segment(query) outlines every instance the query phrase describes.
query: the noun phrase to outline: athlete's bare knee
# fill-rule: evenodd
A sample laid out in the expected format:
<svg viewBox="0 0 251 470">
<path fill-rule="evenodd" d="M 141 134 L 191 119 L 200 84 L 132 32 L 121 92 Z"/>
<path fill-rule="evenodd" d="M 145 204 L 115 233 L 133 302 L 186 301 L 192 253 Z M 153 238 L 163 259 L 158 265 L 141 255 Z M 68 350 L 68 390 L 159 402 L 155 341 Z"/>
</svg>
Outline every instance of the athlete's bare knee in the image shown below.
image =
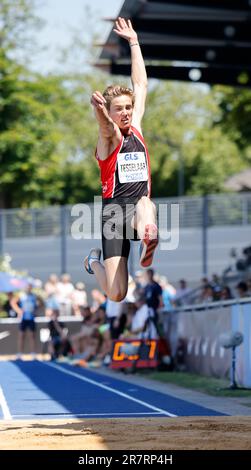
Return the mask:
<svg viewBox="0 0 251 470">
<path fill-rule="evenodd" d="M 125 289 L 121 289 L 118 285 L 118 287 L 112 288 L 108 294 L 109 299 L 113 301 L 118 302 L 122 301 L 125 297 L 127 292 Z"/>
<path fill-rule="evenodd" d="M 115 302 L 121 302 L 125 297 L 126 296 L 121 294 L 117 295 L 111 294 L 109 297 L 109 299 Z"/>
</svg>

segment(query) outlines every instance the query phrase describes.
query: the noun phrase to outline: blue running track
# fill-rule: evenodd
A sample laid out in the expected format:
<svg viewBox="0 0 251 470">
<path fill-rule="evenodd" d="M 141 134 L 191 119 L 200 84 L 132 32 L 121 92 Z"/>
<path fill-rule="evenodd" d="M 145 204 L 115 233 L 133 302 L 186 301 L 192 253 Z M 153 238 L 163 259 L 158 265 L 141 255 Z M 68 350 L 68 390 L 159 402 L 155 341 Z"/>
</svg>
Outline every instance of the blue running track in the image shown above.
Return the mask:
<svg viewBox="0 0 251 470">
<path fill-rule="evenodd" d="M 206 416 L 222 416 L 222 414 L 210 409 L 199 406 L 173 396 L 156 391 L 115 378 L 89 370 L 73 367 L 67 364 L 57 364 L 49 362 L 29 361 L 0 362 L 0 419 L 23 419 L 82 418 L 143 417 Z"/>
</svg>

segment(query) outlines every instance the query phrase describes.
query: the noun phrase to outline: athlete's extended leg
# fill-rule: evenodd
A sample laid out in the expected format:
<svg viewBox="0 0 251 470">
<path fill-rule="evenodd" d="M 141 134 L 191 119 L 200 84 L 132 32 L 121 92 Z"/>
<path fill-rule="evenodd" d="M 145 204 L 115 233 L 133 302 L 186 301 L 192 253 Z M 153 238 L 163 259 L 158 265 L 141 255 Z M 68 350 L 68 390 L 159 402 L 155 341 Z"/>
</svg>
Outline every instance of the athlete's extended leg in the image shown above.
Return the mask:
<svg viewBox="0 0 251 470">
<path fill-rule="evenodd" d="M 91 255 L 94 250 L 91 250 L 90 256 L 85 259 L 85 266 L 88 272 L 88 258 L 91 269 L 95 276 L 102 290 L 105 292 L 109 299 L 118 302 L 124 299 L 126 295 L 128 287 L 128 277 L 127 258 L 119 256 L 114 256 L 105 260 L 103 265 L 98 258 L 94 259 Z"/>
<path fill-rule="evenodd" d="M 140 263 L 142 267 L 147 267 L 151 265 L 153 259 L 154 251 L 158 243 L 158 234 L 157 223 L 156 208 L 153 202 L 148 197 L 144 196 L 137 202 L 136 208 L 136 212 L 134 220 L 134 225 L 142 242 L 140 248 Z"/>
</svg>

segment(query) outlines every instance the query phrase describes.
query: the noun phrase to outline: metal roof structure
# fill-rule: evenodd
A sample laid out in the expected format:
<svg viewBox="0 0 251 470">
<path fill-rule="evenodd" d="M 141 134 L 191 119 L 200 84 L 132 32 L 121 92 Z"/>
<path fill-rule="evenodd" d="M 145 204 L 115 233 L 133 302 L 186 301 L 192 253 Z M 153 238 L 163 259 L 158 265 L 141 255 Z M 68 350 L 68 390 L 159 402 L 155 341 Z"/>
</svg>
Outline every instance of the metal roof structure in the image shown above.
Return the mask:
<svg viewBox="0 0 251 470">
<path fill-rule="evenodd" d="M 223 84 L 235 86 L 251 87 L 251 0 L 125 0 L 118 16 L 130 18 L 138 35 L 147 68 L 148 77 L 163 79 L 196 82 L 204 82 L 210 84 Z M 126 41 L 117 36 L 112 30 L 103 46 L 98 61 L 97 66 L 115 75 L 130 75 L 130 49 Z M 111 17 L 109 21 L 115 21 Z"/>
</svg>

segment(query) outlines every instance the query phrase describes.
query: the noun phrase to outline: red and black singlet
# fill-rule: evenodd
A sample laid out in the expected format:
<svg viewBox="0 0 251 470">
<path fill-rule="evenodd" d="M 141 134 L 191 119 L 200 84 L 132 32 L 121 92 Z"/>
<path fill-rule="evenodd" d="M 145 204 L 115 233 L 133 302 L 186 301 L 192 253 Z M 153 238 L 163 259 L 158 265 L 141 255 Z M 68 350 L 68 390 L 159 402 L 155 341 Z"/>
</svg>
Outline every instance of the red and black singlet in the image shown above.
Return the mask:
<svg viewBox="0 0 251 470">
<path fill-rule="evenodd" d="M 97 154 L 97 159 L 100 167 L 102 187 L 102 199 L 124 197 L 135 197 L 150 196 L 151 188 L 150 159 L 144 139 L 137 129 L 131 126 L 131 134 L 122 137 L 120 143 L 111 155 L 105 160 L 100 160 Z"/>
</svg>

